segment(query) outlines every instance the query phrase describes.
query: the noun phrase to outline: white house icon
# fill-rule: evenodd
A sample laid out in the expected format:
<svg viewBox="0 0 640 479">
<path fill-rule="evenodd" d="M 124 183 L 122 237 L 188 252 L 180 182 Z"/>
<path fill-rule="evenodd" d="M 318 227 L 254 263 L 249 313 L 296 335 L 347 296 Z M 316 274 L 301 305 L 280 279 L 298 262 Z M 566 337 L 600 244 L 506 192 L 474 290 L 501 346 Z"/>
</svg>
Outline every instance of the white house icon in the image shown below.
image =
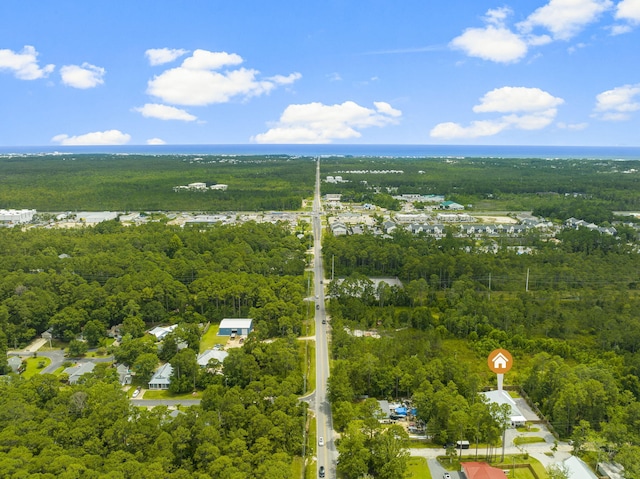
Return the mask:
<svg viewBox="0 0 640 479">
<path fill-rule="evenodd" d="M 507 364 L 510 360 L 506 357 L 500 352 L 491 360 L 495 369 L 505 369 L 507 368 Z"/>
</svg>

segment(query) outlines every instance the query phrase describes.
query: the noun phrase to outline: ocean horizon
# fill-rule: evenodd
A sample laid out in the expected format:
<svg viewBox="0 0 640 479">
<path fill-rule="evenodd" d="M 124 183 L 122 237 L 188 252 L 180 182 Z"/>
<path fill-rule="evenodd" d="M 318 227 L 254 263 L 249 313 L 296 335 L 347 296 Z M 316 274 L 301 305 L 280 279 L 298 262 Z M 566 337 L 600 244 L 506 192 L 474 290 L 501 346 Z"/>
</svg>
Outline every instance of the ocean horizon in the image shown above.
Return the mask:
<svg viewBox="0 0 640 479">
<path fill-rule="evenodd" d="M 393 144 L 389 145 L 327 144 L 208 144 L 206 145 L 171 145 L 45 146 L 0 146 L 0 156 L 58 155 L 79 154 L 150 155 L 235 155 L 239 156 L 252 155 L 324 156 L 350 156 L 408 158 L 512 158 L 517 159 L 530 158 L 545 159 L 640 160 L 640 147 L 596 146 L 521 146 L 499 145 L 407 145 Z"/>
</svg>

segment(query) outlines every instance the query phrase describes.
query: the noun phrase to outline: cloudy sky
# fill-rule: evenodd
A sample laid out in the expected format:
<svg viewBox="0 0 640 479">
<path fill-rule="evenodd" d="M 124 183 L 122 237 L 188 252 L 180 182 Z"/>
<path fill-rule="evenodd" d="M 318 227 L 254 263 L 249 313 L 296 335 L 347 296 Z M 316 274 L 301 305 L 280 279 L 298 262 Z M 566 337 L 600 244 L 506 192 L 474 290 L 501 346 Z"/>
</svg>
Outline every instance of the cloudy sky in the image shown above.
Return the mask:
<svg viewBox="0 0 640 479">
<path fill-rule="evenodd" d="M 56 1 L 3 0 L 0 4 L 0 146 L 297 143 L 538 145 L 640 146 L 640 0 L 521 0 L 515 1 L 335 0 L 275 1 L 164 0 Z"/>
</svg>

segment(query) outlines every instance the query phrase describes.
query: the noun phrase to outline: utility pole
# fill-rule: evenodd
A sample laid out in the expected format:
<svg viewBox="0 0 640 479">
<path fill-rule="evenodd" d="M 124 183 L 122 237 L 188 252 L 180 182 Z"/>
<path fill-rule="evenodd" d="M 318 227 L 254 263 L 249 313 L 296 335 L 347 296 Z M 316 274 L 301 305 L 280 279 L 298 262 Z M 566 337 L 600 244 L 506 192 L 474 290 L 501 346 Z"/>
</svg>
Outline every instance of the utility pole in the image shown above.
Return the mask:
<svg viewBox="0 0 640 479">
<path fill-rule="evenodd" d="M 529 268 L 527 268 L 526 281 L 526 285 L 525 289 L 527 293 L 529 290 Z"/>
</svg>

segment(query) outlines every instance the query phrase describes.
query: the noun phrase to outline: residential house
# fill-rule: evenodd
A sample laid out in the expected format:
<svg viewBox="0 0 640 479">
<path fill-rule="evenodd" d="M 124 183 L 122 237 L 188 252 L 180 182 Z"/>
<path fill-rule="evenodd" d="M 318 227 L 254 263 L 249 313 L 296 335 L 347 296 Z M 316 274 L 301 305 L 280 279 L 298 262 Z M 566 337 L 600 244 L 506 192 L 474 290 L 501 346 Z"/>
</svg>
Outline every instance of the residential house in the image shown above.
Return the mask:
<svg viewBox="0 0 640 479">
<path fill-rule="evenodd" d="M 163 327 L 159 326 L 155 327 L 151 330 L 148 333 L 155 336 L 157 341 L 160 341 L 164 339 L 168 334 L 172 332 L 177 328 L 177 324 L 173 324 L 175 325 L 165 326 Z"/>
<path fill-rule="evenodd" d="M 127 366 L 123 364 L 119 364 L 116 369 L 119 379 L 119 381 L 122 386 L 126 385 L 131 384 L 132 380 L 132 376 L 130 371 L 128 367 Z"/>
<path fill-rule="evenodd" d="M 156 371 L 150 380 L 148 384 L 149 389 L 154 390 L 168 390 L 170 383 L 170 378 L 173 372 L 173 368 L 170 363 L 165 363 Z"/>
<path fill-rule="evenodd" d="M 211 360 L 215 360 L 222 364 L 229 353 L 223 350 L 215 349 L 209 349 L 197 356 L 197 361 L 200 367 L 207 367 L 207 366 Z"/>
<path fill-rule="evenodd" d="M 89 373 L 93 371 L 95 367 L 95 362 L 83 362 L 71 367 L 67 368 L 63 371 L 63 374 L 67 374 L 69 378 L 67 382 L 72 385 L 77 383 L 83 375 Z"/>
</svg>

